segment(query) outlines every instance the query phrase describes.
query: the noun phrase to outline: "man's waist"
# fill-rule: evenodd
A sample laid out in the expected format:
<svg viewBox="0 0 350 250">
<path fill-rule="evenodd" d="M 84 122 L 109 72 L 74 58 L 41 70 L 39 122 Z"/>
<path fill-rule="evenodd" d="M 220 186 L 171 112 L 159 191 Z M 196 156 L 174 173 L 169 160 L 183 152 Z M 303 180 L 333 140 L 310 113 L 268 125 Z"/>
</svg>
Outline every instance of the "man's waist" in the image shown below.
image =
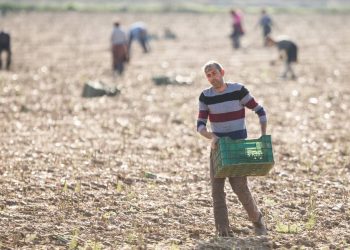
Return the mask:
<svg viewBox="0 0 350 250">
<path fill-rule="evenodd" d="M 247 138 L 247 131 L 246 129 L 242 129 L 242 130 L 233 131 L 229 132 L 217 132 L 213 131 L 214 134 L 219 137 L 230 137 L 232 139 L 243 139 Z"/>
</svg>

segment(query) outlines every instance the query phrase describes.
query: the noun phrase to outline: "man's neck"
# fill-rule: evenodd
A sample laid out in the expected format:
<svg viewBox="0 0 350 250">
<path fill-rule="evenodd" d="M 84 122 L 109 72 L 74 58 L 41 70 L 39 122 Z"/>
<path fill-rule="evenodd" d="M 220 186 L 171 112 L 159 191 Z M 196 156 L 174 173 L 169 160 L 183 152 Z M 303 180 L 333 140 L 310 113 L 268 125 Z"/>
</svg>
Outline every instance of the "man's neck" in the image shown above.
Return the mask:
<svg viewBox="0 0 350 250">
<path fill-rule="evenodd" d="M 220 93 L 221 93 L 225 91 L 227 87 L 227 85 L 228 84 L 224 83 L 218 88 L 213 88 L 215 92 Z"/>
</svg>

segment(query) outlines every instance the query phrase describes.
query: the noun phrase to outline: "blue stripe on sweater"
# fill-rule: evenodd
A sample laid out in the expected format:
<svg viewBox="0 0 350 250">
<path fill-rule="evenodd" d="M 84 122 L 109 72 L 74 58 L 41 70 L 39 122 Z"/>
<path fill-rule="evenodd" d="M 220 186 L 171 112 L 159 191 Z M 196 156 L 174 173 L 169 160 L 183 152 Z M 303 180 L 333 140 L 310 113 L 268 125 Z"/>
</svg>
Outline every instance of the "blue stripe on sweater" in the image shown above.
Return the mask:
<svg viewBox="0 0 350 250">
<path fill-rule="evenodd" d="M 263 116 L 266 115 L 266 114 L 263 108 L 259 109 L 257 112 L 256 110 L 256 114 L 259 116 Z"/>
<path fill-rule="evenodd" d="M 202 125 L 206 126 L 206 123 L 202 121 L 197 121 L 197 129 Z"/>
</svg>

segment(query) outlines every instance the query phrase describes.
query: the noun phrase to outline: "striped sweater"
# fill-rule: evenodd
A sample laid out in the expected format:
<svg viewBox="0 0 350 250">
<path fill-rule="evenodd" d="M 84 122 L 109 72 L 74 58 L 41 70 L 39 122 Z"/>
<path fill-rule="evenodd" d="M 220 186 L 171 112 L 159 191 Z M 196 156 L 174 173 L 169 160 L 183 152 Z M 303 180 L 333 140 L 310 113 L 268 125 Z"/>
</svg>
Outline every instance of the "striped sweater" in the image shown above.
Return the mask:
<svg viewBox="0 0 350 250">
<path fill-rule="evenodd" d="M 201 131 L 206 125 L 209 117 L 212 132 L 216 134 L 219 137 L 223 137 L 227 136 L 233 139 L 242 139 L 247 138 L 247 132 L 245 122 L 245 107 L 255 111 L 259 118 L 261 124 L 267 121 L 265 112 L 262 106 L 260 106 L 250 94 L 248 90 L 240 83 L 227 83 L 227 87 L 224 92 L 218 93 L 214 91 L 212 87 L 204 90 L 199 97 L 199 111 L 197 123 L 197 131 Z"/>
</svg>

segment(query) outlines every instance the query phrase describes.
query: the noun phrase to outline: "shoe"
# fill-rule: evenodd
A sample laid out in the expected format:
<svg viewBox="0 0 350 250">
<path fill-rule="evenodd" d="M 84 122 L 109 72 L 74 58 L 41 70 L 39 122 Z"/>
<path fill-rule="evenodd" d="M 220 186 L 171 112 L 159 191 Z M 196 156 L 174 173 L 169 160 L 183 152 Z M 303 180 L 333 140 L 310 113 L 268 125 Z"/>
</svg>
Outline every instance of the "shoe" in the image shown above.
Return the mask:
<svg viewBox="0 0 350 250">
<path fill-rule="evenodd" d="M 263 218 L 261 214 L 257 222 L 253 222 L 255 234 L 258 236 L 265 235 L 267 235 L 267 229 Z"/>
<path fill-rule="evenodd" d="M 233 237 L 234 235 L 232 231 L 224 231 L 222 232 L 218 232 L 218 236 L 221 237 Z"/>
<path fill-rule="evenodd" d="M 278 77 L 280 78 L 278 79 L 283 80 L 287 80 L 287 76 L 283 75 L 282 75 Z"/>
</svg>

